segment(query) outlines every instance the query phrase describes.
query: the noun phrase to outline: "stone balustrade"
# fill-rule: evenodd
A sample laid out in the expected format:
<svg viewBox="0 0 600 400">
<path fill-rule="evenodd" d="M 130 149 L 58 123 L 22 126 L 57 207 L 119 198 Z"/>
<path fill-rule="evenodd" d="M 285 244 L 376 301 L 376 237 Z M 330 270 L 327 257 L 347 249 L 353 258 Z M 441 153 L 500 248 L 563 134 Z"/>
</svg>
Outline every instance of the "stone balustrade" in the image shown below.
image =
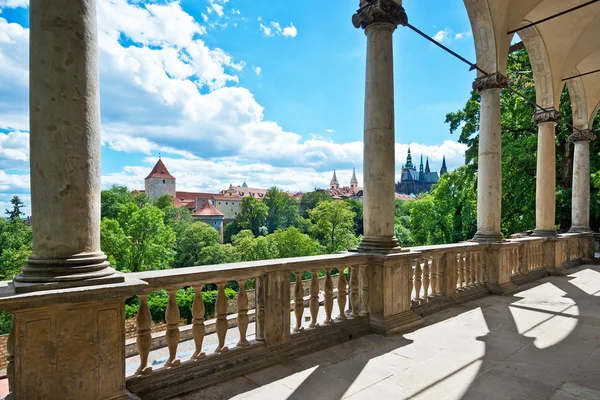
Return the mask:
<svg viewBox="0 0 600 400">
<path fill-rule="evenodd" d="M 139 364 L 123 377 L 128 390 L 144 399 L 162 399 L 200 388 L 301 355 L 309 353 L 372 332 L 388 334 L 412 329 L 421 323 L 423 315 L 490 294 L 507 294 L 523 283 L 551 274 L 565 274 L 564 269 L 593 258 L 593 234 L 567 234 L 548 238 L 529 237 L 494 243 L 469 242 L 447 245 L 417 247 L 390 254 L 352 252 L 332 255 L 205 266 L 127 274 L 127 283 L 141 299 L 136 322 L 137 336 L 127 347 L 138 346 Z M 159 342 L 169 351 L 165 362 L 151 359 L 155 348 L 148 298 L 151 291 L 165 289 L 169 297 L 165 315 L 166 325 Z M 64 292 L 0 296 L 0 309 L 15 313 L 18 322 L 31 306 L 35 310 L 52 303 L 52 299 L 67 296 Z M 210 326 L 214 345 L 205 346 L 207 329 L 202 291 L 206 284 L 216 284 L 217 294 L 214 324 Z M 176 300 L 177 289 L 194 287 L 195 296 L 191 310 L 193 318 L 191 327 L 180 327 L 180 310 Z M 23 357 L 8 340 L 8 379 L 13 383 L 23 366 L 11 361 Z M 231 309 L 225 294 L 225 284 L 237 280 L 240 289 Z M 114 380 L 122 368 L 126 351 L 118 347 L 108 361 L 115 363 Z M 182 334 L 193 341 L 194 350 L 189 356 L 179 351 Z M 255 279 L 254 311 L 246 289 L 248 279 Z M 13 326 L 13 336 L 29 332 L 22 321 Z M 125 342 L 124 319 L 117 319 L 113 331 L 121 333 Z M 108 296 L 118 296 L 108 287 L 100 289 Z M 77 300 L 87 292 L 83 289 L 77 289 Z M 306 272 L 312 277 L 308 281 L 300 279 Z M 9 292 L 6 281 L 0 292 Z M 109 324 L 112 319 L 104 318 L 101 323 Z M 102 310 L 101 302 L 92 306 Z"/>
</svg>

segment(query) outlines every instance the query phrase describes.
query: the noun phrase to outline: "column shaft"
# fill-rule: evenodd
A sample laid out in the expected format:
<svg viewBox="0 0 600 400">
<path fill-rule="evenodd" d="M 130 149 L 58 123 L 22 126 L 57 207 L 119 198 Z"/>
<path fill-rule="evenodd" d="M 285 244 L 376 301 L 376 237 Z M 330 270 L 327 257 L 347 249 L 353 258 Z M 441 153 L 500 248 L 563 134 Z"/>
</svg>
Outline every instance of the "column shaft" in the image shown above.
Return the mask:
<svg viewBox="0 0 600 400">
<path fill-rule="evenodd" d="M 590 212 L 590 163 L 589 148 L 590 140 L 594 140 L 595 136 L 588 130 L 574 133 L 569 139 L 574 143 L 573 177 L 572 188 L 572 225 L 570 232 L 578 233 L 581 232 L 592 232 L 589 226 Z"/>
<path fill-rule="evenodd" d="M 30 11 L 30 151 L 33 245 L 33 252 L 21 274 L 15 278 L 15 287 L 34 287 L 44 283 L 78 281 L 109 276 L 115 273 L 108 265 L 105 255 L 100 251 L 100 115 L 97 55 L 98 51 L 95 0 L 53 0 L 49 1 L 31 0 Z"/>
<path fill-rule="evenodd" d="M 555 126 L 561 115 L 556 111 L 545 112 L 537 113 L 534 117 L 534 121 L 538 124 L 539 131 L 538 136 L 537 161 L 536 188 L 536 228 L 533 235 L 546 237 L 557 236 L 555 225 L 556 201 L 556 161 Z"/>
<path fill-rule="evenodd" d="M 364 134 L 364 228 L 365 234 L 359 248 L 362 251 L 390 252 L 399 250 L 394 233 L 395 171 L 394 93 L 393 58 L 393 43 L 392 36 L 397 25 L 407 23 L 406 14 L 398 1 L 389 0 L 361 1 L 360 5 L 361 9 L 353 17 L 353 25 L 364 29 L 367 37 L 367 55 Z"/>
<path fill-rule="evenodd" d="M 501 229 L 502 178 L 501 127 L 500 94 L 503 87 L 507 85 L 506 78 L 499 74 L 495 74 L 478 79 L 474 84 L 474 88 L 480 91 L 481 99 L 478 164 L 478 181 L 477 232 L 473 238 L 477 241 L 502 241 Z"/>
</svg>

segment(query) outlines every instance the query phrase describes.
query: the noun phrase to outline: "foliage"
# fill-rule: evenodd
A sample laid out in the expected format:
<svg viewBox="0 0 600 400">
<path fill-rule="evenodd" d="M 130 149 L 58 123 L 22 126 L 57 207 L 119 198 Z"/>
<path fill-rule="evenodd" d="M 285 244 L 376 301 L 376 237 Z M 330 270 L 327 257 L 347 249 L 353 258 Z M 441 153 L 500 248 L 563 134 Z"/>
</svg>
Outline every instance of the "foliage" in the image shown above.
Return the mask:
<svg viewBox="0 0 600 400">
<path fill-rule="evenodd" d="M 318 204 L 317 207 L 309 211 L 309 215 L 313 223 L 311 230 L 312 236 L 319 240 L 326 253 L 334 253 L 340 251 L 346 251 L 358 244 L 358 239 L 353 233 L 355 213 L 350 208 L 348 204 L 342 201 L 332 202 L 325 201 Z"/>
<path fill-rule="evenodd" d="M 15 195 L 11 198 L 10 202 L 14 208 L 11 210 L 6 209 L 6 212 L 5 212 L 10 220 L 15 220 L 19 219 L 26 214 L 20 210 L 24 207 L 24 204 L 20 198 L 19 196 Z"/>
<path fill-rule="evenodd" d="M 1 313 L 0 311 L 0 334 L 4 335 L 5 334 L 9 334 L 12 323 L 12 315 L 8 313 L 2 311 Z"/>
<path fill-rule="evenodd" d="M 164 224 L 164 213 L 156 207 L 148 205 L 140 209 L 133 203 L 128 203 L 121 207 L 116 220 L 104 218 L 101 223 L 101 244 L 110 261 L 118 270 L 128 272 L 136 272 L 146 270 L 165 269 L 170 267 L 174 257 L 175 234 L 172 229 Z"/>
<path fill-rule="evenodd" d="M 10 219 L 0 218 L 0 280 L 10 280 L 19 273 L 27 258 L 31 254 L 32 246 L 32 234 L 31 227 L 26 224 L 20 219 Z"/>
<path fill-rule="evenodd" d="M 320 202 L 325 201 L 332 201 L 332 199 L 329 195 L 322 191 L 315 191 L 309 192 L 304 194 L 301 199 L 299 204 L 300 208 L 300 216 L 304 218 L 309 218 L 309 211 L 315 208 Z"/>
<path fill-rule="evenodd" d="M 278 229 L 283 229 L 296 224 L 298 217 L 298 201 L 293 197 L 286 193 L 281 191 L 275 187 L 269 189 L 265 195 L 263 202 L 268 208 L 268 214 L 266 222 L 266 226 L 269 232 L 273 232 Z"/>
<path fill-rule="evenodd" d="M 231 243 L 232 241 L 233 236 L 234 236 L 242 230 L 242 229 L 237 222 L 238 221 L 234 221 L 229 223 L 224 227 L 224 237 L 223 239 L 224 243 Z"/>
<path fill-rule="evenodd" d="M 289 228 L 275 231 L 271 236 L 273 241 L 276 245 L 279 258 L 285 258 L 311 256 L 319 254 L 321 251 L 320 246 L 318 241 L 303 233 L 298 228 L 290 227 Z"/>
<path fill-rule="evenodd" d="M 220 242 L 220 235 L 214 228 L 207 224 L 202 222 L 196 222 L 189 225 L 181 232 L 177 236 L 175 248 L 176 254 L 174 265 L 175 268 L 197 265 L 200 259 L 201 250 L 207 246 L 218 245 Z"/>
<path fill-rule="evenodd" d="M 267 205 L 253 197 L 249 196 L 243 198 L 241 204 L 241 210 L 236 220 L 239 227 L 243 229 L 250 229 L 256 237 L 260 234 L 260 228 L 264 225 L 267 220 L 269 209 Z"/>
<path fill-rule="evenodd" d="M 206 246 L 201 250 L 199 258 L 198 265 L 209 265 L 227 263 L 233 263 L 241 261 L 241 256 L 238 250 L 230 244 L 215 244 L 217 245 Z"/>
<path fill-rule="evenodd" d="M 346 204 L 347 203 L 351 211 L 355 213 L 354 220 L 354 227 L 353 225 L 354 233 L 358 236 L 364 235 L 363 207 L 363 203 L 357 199 L 348 198 L 343 200 Z"/>
<path fill-rule="evenodd" d="M 112 188 L 101 192 L 101 217 L 103 218 L 116 219 L 121 209 L 125 204 L 133 202 L 134 196 L 125 186 L 113 186 Z"/>
<path fill-rule="evenodd" d="M 233 247 L 240 253 L 241 261 L 254 261 L 278 258 L 277 248 L 269 236 L 264 236 L 254 237 L 253 233 L 249 230 L 243 230 L 232 238 Z"/>
</svg>

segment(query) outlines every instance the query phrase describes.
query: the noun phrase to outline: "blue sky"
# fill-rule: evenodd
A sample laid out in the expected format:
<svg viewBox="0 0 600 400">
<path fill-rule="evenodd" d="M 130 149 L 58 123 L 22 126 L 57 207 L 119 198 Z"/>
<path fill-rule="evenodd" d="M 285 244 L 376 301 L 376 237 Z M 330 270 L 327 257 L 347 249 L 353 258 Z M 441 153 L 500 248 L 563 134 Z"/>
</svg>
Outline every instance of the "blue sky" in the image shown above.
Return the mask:
<svg viewBox="0 0 600 400">
<path fill-rule="evenodd" d="M 176 176 L 179 190 L 217 191 L 245 180 L 253 187 L 277 186 L 295 191 L 327 186 L 334 168 L 342 184 L 349 180 L 353 166 L 362 180 L 362 140 L 366 36 L 351 25 L 351 17 L 358 7 L 358 0 L 329 0 L 310 7 L 307 2 L 271 0 L 184 0 L 176 1 L 98 0 L 99 52 L 103 143 L 102 154 L 103 187 L 121 183 L 133 189 L 143 188 L 143 180 L 160 153 L 171 173 Z M 446 113 L 463 107 L 475 75 L 468 67 L 402 26 L 394 35 L 397 166 L 403 164 L 409 143 L 415 156 L 429 155 L 432 168 L 439 169 L 444 153 L 451 169 L 463 163 L 464 146 L 457 143 L 444 121 Z M 28 0 L 0 0 L 0 208 L 16 193 L 28 201 Z M 403 1 L 411 23 L 469 59 L 475 59 L 473 42 L 466 10 L 461 0 Z"/>
</svg>

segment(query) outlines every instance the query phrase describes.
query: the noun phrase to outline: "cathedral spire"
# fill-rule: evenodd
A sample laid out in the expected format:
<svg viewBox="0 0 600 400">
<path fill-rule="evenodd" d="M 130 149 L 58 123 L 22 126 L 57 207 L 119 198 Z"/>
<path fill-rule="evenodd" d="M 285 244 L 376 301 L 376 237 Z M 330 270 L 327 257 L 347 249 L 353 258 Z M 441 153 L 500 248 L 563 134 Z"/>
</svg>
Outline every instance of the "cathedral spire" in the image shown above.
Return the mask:
<svg viewBox="0 0 600 400">
<path fill-rule="evenodd" d="M 427 156 L 426 162 L 425 173 L 430 173 L 430 169 L 428 157 Z"/>
<path fill-rule="evenodd" d="M 353 188 L 358 187 L 358 181 L 356 177 L 355 170 L 355 168 L 353 168 L 353 172 L 352 177 L 350 181 L 350 187 Z"/>
<path fill-rule="evenodd" d="M 414 166 L 412 162 L 412 159 L 410 147 L 409 145 L 408 151 L 405 168 L 410 169 L 414 169 Z"/>
<path fill-rule="evenodd" d="M 421 153 L 420 161 L 420 165 L 419 172 L 422 173 L 424 172 L 423 161 L 423 157 Z"/>
<path fill-rule="evenodd" d="M 333 176 L 331 181 L 330 184 L 330 188 L 333 189 L 338 189 L 339 187 L 339 182 L 336 175 L 336 171 L 334 170 Z"/>
<path fill-rule="evenodd" d="M 445 155 L 443 157 L 443 163 L 440 172 L 440 176 L 441 176 L 446 173 L 447 173 L 447 168 L 446 164 Z"/>
</svg>

